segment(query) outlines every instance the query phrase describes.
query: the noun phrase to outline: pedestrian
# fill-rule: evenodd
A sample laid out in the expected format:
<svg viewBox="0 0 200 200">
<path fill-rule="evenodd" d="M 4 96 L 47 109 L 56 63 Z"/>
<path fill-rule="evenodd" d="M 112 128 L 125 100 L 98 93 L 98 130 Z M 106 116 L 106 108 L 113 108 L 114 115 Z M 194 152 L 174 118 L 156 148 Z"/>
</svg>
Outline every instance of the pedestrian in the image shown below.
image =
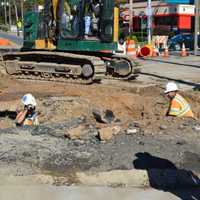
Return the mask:
<svg viewBox="0 0 200 200">
<path fill-rule="evenodd" d="M 38 113 L 36 111 L 36 106 L 37 104 L 35 99 L 33 95 L 31 94 L 25 94 L 22 98 L 21 100 L 24 106 L 24 109 L 18 112 L 16 119 L 16 125 L 21 126 L 28 126 L 37 125 L 39 124 L 38 119 Z"/>
<path fill-rule="evenodd" d="M 178 93 L 179 91 L 177 86 L 174 82 L 170 82 L 166 84 L 166 88 L 165 92 L 164 92 L 169 100 L 169 106 L 168 110 L 166 114 L 167 116 L 184 117 L 190 117 L 195 119 L 194 115 L 188 102 Z"/>
</svg>

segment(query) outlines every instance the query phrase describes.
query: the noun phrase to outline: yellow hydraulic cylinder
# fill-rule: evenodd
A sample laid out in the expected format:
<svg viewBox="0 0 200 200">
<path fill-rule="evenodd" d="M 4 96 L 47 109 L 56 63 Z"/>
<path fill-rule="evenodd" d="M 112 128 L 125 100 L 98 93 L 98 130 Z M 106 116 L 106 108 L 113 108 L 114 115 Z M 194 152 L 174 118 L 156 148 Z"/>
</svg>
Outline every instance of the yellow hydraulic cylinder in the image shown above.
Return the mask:
<svg viewBox="0 0 200 200">
<path fill-rule="evenodd" d="M 52 0 L 53 8 L 54 19 L 57 19 L 57 12 L 59 0 Z"/>
<path fill-rule="evenodd" d="M 113 40 L 114 42 L 118 42 L 119 32 L 119 9 L 120 8 L 116 7 L 114 9 L 114 36 Z"/>
</svg>

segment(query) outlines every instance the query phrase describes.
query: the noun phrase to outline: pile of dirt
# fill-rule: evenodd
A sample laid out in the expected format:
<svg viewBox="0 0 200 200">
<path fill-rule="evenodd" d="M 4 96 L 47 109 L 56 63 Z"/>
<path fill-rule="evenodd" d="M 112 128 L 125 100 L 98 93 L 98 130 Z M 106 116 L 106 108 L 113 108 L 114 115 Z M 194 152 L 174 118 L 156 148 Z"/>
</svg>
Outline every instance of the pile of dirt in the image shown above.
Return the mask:
<svg viewBox="0 0 200 200">
<path fill-rule="evenodd" d="M 168 102 L 163 93 L 163 89 L 161 85 L 142 87 L 141 88 L 133 87 L 127 83 L 127 86 L 120 86 L 120 84 L 114 86 L 108 85 L 77 85 L 52 83 L 32 82 L 17 82 L 13 85 L 13 80 L 10 82 L 4 82 L 6 87 L 1 87 L 0 100 L 1 104 L 0 113 L 0 127 L 3 128 L 9 127 L 13 123 L 13 119 L 9 115 L 5 116 L 5 111 L 13 112 L 20 106 L 20 98 L 26 93 L 31 93 L 36 97 L 38 104 L 37 108 L 39 113 L 39 119 L 42 124 L 53 122 L 57 122 L 65 120 L 70 120 L 71 118 L 84 115 L 89 120 L 91 124 L 95 124 L 100 127 L 105 126 L 98 123 L 96 123 L 91 110 L 96 109 L 111 110 L 124 128 L 127 128 L 130 123 L 134 122 L 139 124 L 142 128 L 147 130 L 147 132 L 159 132 L 160 129 L 172 129 L 181 126 L 182 120 L 171 118 L 173 117 L 165 117 L 165 113 L 168 107 Z M 200 105 L 200 98 L 197 92 L 189 92 L 183 94 L 191 104 L 196 116 L 199 117 Z"/>
</svg>

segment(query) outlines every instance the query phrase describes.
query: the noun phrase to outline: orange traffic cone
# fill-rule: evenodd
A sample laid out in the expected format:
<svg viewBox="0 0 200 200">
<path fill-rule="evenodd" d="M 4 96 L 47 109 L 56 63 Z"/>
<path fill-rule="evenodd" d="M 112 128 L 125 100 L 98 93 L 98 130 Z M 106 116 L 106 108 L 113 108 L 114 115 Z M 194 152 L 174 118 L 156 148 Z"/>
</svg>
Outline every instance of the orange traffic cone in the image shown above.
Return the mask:
<svg viewBox="0 0 200 200">
<path fill-rule="evenodd" d="M 152 57 L 157 57 L 158 53 L 156 48 L 154 44 L 153 48 Z"/>
<path fill-rule="evenodd" d="M 126 43 L 126 54 L 131 57 L 136 57 L 137 55 L 136 56 L 135 42 L 134 40 L 127 40 Z"/>
<path fill-rule="evenodd" d="M 184 57 L 188 55 L 186 51 L 185 44 L 183 42 L 181 51 L 180 56 Z"/>
<path fill-rule="evenodd" d="M 138 57 L 142 56 L 140 54 L 141 49 L 140 45 L 138 45 L 136 53 L 136 56 Z"/>
<path fill-rule="evenodd" d="M 169 57 L 169 55 L 168 46 L 166 44 L 165 47 L 163 57 Z"/>
</svg>

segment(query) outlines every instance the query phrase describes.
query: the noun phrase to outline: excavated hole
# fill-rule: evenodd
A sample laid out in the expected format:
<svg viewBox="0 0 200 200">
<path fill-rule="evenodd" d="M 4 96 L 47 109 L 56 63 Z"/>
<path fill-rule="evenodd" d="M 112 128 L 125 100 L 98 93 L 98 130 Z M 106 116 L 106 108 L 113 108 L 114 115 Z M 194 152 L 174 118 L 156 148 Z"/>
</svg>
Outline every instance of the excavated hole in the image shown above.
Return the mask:
<svg viewBox="0 0 200 200">
<path fill-rule="evenodd" d="M 0 111 L 0 128 L 6 128 L 13 127 L 15 126 L 15 122 L 14 121 L 17 115 L 17 112 L 16 111 L 2 110 L 4 111 Z"/>
<path fill-rule="evenodd" d="M 12 120 L 14 120 L 16 118 L 17 114 L 17 112 L 16 111 L 12 111 L 6 110 L 4 111 L 0 111 L 0 118 L 8 118 Z"/>
</svg>

